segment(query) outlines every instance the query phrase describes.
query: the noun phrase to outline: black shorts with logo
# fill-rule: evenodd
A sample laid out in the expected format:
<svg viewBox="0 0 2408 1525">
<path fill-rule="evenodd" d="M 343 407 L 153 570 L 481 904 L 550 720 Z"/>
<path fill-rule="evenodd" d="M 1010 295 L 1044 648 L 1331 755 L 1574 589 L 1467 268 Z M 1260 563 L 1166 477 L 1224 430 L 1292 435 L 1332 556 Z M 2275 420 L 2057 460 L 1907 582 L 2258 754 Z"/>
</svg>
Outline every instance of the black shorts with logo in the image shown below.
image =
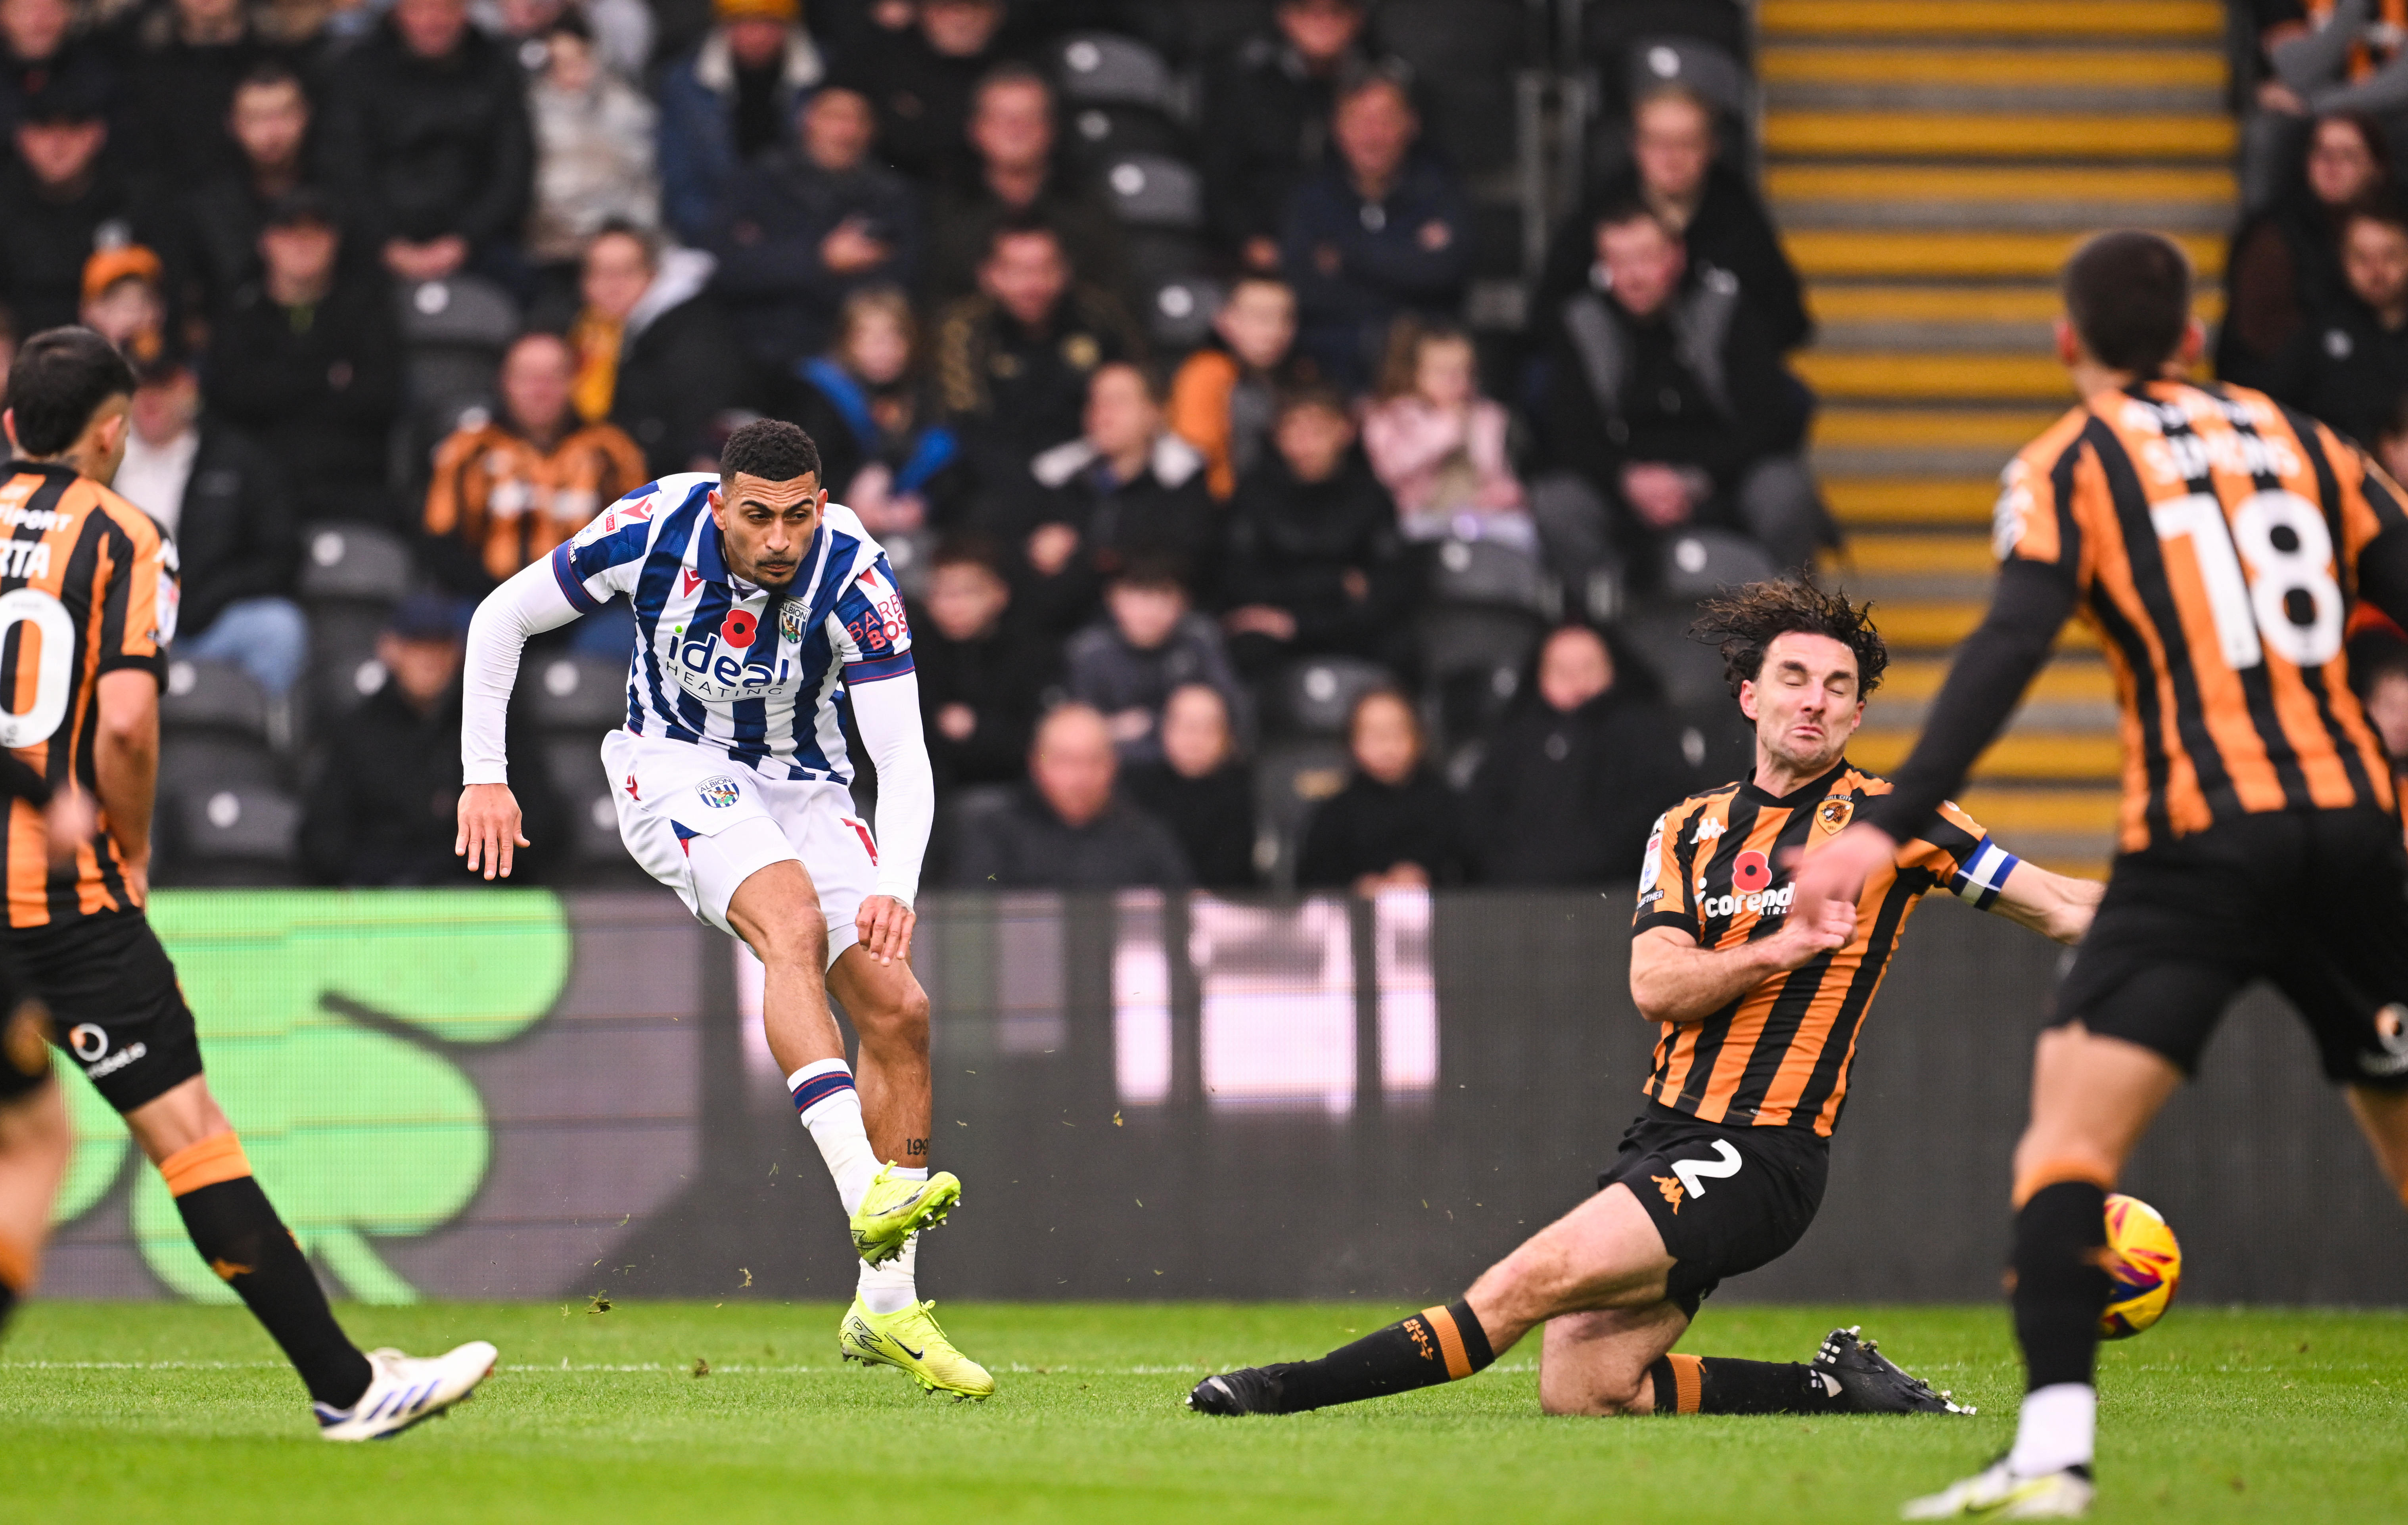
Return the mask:
<svg viewBox="0 0 2408 1525">
<path fill-rule="evenodd" d="M 2399 819 L 2379 810 L 2352 810 L 2255 814 L 2114 859 L 2103 901 L 2057 992 L 2055 1018 L 2150 1048 L 2190 1073 L 2231 1000 L 2255 979 L 2270 980 L 2294 1002 L 2318 1047 L 2324 1073 L 2335 1083 L 2408 1088 L 2408 860 Z"/>
<path fill-rule="evenodd" d="M 1667 1278 L 1668 1297 L 1691 1316 L 1723 1278 L 1756 1269 L 1787 1253 L 1811 1225 L 1827 1186 L 1829 1142 L 1804 1127 L 1736 1127 L 1707 1123 L 1653 1101 L 1625 1133 L 1615 1163 L 1598 1178 L 1600 1191 L 1619 1183 L 1627 1186 L 1649 1214 L 1676 1263 Z"/>
<path fill-rule="evenodd" d="M 23 982 L 50 1010 L 52 1040 L 76 1060 L 102 1096 L 121 1114 L 131 1111 L 203 1072 L 194 1015 L 184 1000 L 172 961 L 140 912 L 101 914 L 60 926 L 13 929 L 7 942 Z"/>
</svg>

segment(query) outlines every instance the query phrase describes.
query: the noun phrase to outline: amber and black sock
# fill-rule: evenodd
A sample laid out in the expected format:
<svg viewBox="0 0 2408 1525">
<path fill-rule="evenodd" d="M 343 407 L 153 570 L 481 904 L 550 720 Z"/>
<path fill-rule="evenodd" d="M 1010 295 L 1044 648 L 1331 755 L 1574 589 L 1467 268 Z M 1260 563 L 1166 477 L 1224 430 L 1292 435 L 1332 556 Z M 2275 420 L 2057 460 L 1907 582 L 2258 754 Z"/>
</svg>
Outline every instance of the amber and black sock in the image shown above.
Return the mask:
<svg viewBox="0 0 2408 1525">
<path fill-rule="evenodd" d="M 373 1376 L 368 1361 L 342 1331 L 303 1252 L 253 1177 L 236 1135 L 221 1133 L 161 1160 L 161 1171 L 192 1241 L 204 1260 L 233 1289 L 287 1355 L 316 1402 L 339 1409 L 349 1409 L 366 1390 Z"/>
<path fill-rule="evenodd" d="M 1274 1367 L 1282 1381 L 1281 1412 L 1295 1413 L 1399 1392 L 1470 1376 L 1496 1360 L 1484 1331 L 1466 1301 L 1429 1308 L 1316 1360 Z"/>
<path fill-rule="evenodd" d="M 1842 1413 L 1843 1398 L 1823 1375 L 1805 1364 L 1670 1354 L 1657 1360 L 1648 1368 L 1656 1415 L 1706 1414 L 1736 1415 Z"/>
</svg>

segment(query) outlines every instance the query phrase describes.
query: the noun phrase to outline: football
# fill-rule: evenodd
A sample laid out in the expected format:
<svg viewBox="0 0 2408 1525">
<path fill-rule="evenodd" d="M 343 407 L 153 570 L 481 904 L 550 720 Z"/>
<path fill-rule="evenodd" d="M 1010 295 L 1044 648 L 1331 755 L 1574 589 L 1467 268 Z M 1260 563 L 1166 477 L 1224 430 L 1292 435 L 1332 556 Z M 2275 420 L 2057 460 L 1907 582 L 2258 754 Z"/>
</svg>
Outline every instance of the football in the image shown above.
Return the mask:
<svg viewBox="0 0 2408 1525">
<path fill-rule="evenodd" d="M 2101 1339 L 2127 1339 L 2148 1329 L 2162 1317 L 2176 1292 L 2181 1273 L 2181 1250 L 2175 1236 L 2161 1216 L 2146 1203 L 2127 1195 L 2112 1194 L 2106 1198 L 2106 1267 L 2111 1277 L 2111 1294 L 2099 1324 Z"/>
</svg>

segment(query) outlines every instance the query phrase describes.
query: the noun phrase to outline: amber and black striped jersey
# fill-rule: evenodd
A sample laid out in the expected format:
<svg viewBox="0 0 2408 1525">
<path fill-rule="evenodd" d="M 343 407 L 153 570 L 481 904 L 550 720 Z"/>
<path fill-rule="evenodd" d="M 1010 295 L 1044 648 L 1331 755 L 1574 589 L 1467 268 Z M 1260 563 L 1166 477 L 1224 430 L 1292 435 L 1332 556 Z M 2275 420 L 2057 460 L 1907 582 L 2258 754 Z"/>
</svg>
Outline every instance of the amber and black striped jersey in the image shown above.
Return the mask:
<svg viewBox="0 0 2408 1525">
<path fill-rule="evenodd" d="M 1923 894 L 1942 887 L 1986 910 L 2019 860 L 1995 844 L 1980 826 L 1949 802 L 1918 837 L 1900 844 L 1889 870 L 1870 876 L 1861 893 L 1854 939 L 1789 972 L 1775 974 L 1702 1021 L 1664 1025 L 1643 1091 L 1659 1103 L 1705 1121 L 1738 1126 L 1800 1126 L 1829 1137 L 1845 1098 L 1858 1031 L 1909 915 Z M 1666 926 L 1687 933 L 1704 949 L 1723 949 L 1772 934 L 1786 917 L 1793 891 L 1784 859 L 1816 850 L 1848 825 L 1867 799 L 1888 793 L 1889 782 L 1857 770 L 1843 759 L 1828 773 L 1787 796 L 1775 798 L 1749 780 L 1692 796 L 1657 819 L 1643 859 L 1633 934 Z"/>
<path fill-rule="evenodd" d="M 19 461 L 0 467 L 0 742 L 55 788 L 71 780 L 96 797 L 93 757 L 99 678 L 108 671 L 136 668 L 162 678 L 179 599 L 173 545 L 156 524 L 126 500 L 67 468 Z M 133 906 L 106 819 L 72 870 L 50 870 L 46 854 L 47 829 L 40 810 L 22 798 L 12 800 L 6 846 L 8 924 L 13 929 L 50 926 Z"/>
<path fill-rule="evenodd" d="M 2359 555 L 2377 535 L 2408 525 L 2398 488 L 2358 450 L 2320 424 L 2246 388 L 2158 381 L 2094 396 L 2025 449 L 2006 470 L 1997 514 L 1997 550 L 2001 561 L 2041 564 L 2071 577 L 2080 615 L 2098 634 L 2116 683 L 2122 712 L 2124 795 L 2119 846 L 2133 852 L 2249 813 L 2395 805 L 2388 764 L 2347 682 L 2344 627 L 2358 590 Z"/>
</svg>

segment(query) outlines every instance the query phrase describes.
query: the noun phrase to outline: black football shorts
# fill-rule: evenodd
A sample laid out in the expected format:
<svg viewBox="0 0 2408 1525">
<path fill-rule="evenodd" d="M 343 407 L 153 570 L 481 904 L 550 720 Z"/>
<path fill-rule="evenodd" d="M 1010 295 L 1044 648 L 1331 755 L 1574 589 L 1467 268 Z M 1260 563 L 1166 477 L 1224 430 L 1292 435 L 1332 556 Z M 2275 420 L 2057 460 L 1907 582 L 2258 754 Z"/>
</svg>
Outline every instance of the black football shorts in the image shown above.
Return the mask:
<svg viewBox="0 0 2408 1525">
<path fill-rule="evenodd" d="M 2055 1019 L 2151 1048 L 2189 1074 L 2232 999 L 2255 979 L 2269 979 L 2297 1006 L 2319 1051 L 2324 1074 L 2337 1084 L 2408 1088 L 2408 860 L 2399 818 L 2373 809 L 2254 814 L 2114 859 L 2103 901 L 2057 992 Z"/>
<path fill-rule="evenodd" d="M 1822 1200 L 1828 1178 L 1828 1143 L 1807 1128 L 1727 1126 L 1706 1123 L 1653 1101 L 1625 1133 L 1615 1163 L 1598 1178 L 1600 1191 L 1619 1183 L 1627 1187 L 1651 1216 L 1676 1264 L 1667 1277 L 1668 1297 L 1692 1317 L 1723 1278 L 1760 1268 L 1790 1250 L 1810 1226 Z"/>
<path fill-rule="evenodd" d="M 27 987 L 50 1009 L 52 1041 L 72 1057 L 103 1097 L 122 1115 L 203 1072 L 194 1015 L 185 1002 L 170 957 L 139 911 L 101 914 L 55 927 L 14 929 L 7 945 Z"/>
<path fill-rule="evenodd" d="M 50 1029 L 46 1012 L 39 1002 L 28 999 L 28 994 L 5 954 L 0 954 L 0 1107 L 37 1090 L 50 1075 Z"/>
</svg>

